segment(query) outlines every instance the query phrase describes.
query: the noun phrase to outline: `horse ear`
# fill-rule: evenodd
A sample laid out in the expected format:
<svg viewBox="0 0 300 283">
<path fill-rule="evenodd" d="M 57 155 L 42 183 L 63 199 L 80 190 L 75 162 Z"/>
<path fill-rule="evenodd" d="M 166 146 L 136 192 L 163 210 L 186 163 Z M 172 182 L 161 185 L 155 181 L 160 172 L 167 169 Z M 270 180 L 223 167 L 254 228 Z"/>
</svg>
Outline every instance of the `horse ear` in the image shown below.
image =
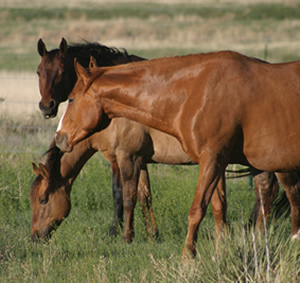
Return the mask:
<svg viewBox="0 0 300 283">
<path fill-rule="evenodd" d="M 49 177 L 49 173 L 46 167 L 41 163 L 39 163 L 39 174 L 41 174 L 44 179 L 48 179 Z"/>
<path fill-rule="evenodd" d="M 68 46 L 67 41 L 63 38 L 62 38 L 59 48 L 60 55 L 65 55 L 66 51 L 67 53 L 67 48 Z"/>
<path fill-rule="evenodd" d="M 89 68 L 90 70 L 98 67 L 96 59 L 92 56 L 90 57 Z"/>
<path fill-rule="evenodd" d="M 77 60 L 77 58 L 74 58 L 74 65 L 75 69 L 78 79 L 80 78 L 84 80 L 86 82 L 89 77 L 89 73 L 88 72 Z"/>
<path fill-rule="evenodd" d="M 37 47 L 37 49 L 40 56 L 43 57 L 45 54 L 46 56 L 47 51 L 46 47 L 44 43 L 41 38 L 38 40 Z"/>
<path fill-rule="evenodd" d="M 33 170 L 36 175 L 38 176 L 40 172 L 39 169 L 35 163 L 32 163 Z"/>
</svg>

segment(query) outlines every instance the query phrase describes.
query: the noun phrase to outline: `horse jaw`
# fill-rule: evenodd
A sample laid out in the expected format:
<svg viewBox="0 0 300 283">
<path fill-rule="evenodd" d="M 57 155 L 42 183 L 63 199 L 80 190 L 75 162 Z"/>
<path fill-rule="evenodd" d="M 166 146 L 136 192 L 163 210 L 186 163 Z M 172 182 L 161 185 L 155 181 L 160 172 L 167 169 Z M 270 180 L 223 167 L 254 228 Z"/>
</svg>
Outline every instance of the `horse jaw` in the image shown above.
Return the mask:
<svg viewBox="0 0 300 283">
<path fill-rule="evenodd" d="M 89 136 L 87 132 L 77 127 L 71 132 L 73 133 L 68 133 L 61 130 L 58 130 L 55 134 L 55 142 L 57 147 L 63 152 L 71 152 L 73 148 L 73 146 L 88 136 Z"/>
</svg>

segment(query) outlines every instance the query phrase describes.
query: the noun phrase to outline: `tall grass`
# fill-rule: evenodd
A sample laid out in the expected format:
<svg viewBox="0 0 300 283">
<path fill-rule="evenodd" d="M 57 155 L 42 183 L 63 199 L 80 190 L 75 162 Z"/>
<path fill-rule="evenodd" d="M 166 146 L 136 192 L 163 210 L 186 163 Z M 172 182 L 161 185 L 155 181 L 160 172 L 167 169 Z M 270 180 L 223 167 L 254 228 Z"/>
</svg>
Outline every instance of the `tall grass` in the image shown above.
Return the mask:
<svg viewBox="0 0 300 283">
<path fill-rule="evenodd" d="M 43 151 L 47 150 L 47 143 L 36 152 L 29 144 L 22 153 L 0 152 L 0 278 L 2 282 L 36 281 L 41 282 L 65 281 L 82 282 L 248 282 L 265 282 L 267 266 L 265 237 L 263 233 L 246 233 L 243 228 L 254 203 L 254 191 L 248 186 L 248 180 L 227 181 L 229 233 L 225 235 L 216 254 L 213 216 L 210 207 L 200 227 L 198 246 L 198 255 L 194 261 L 181 262 L 181 254 L 187 229 L 187 215 L 193 198 L 199 167 L 195 166 L 190 167 L 180 166 L 150 165 L 149 169 L 153 195 L 153 207 L 160 232 L 160 238 L 154 242 L 148 241 L 141 211 L 137 203 L 135 222 L 136 236 L 132 244 L 122 244 L 121 236 L 111 239 L 108 234 L 110 223 L 112 219 L 112 200 L 110 167 L 100 154 L 96 154 L 85 166 L 75 181 L 72 192 L 72 209 L 70 215 L 62 224 L 49 242 L 32 243 L 29 236 L 30 232 L 31 212 L 29 197 L 29 189 L 34 177 L 30 162 L 40 160 Z M 270 282 L 297 282 L 300 277 L 300 243 L 290 241 L 290 219 L 282 219 L 278 222 L 268 224 L 268 244 L 270 256 Z M 19 131 L 20 143 L 31 143 L 28 139 L 23 139 L 21 135 L 28 136 L 27 132 Z M 45 134 L 35 132 L 30 134 L 33 139 Z"/>
</svg>

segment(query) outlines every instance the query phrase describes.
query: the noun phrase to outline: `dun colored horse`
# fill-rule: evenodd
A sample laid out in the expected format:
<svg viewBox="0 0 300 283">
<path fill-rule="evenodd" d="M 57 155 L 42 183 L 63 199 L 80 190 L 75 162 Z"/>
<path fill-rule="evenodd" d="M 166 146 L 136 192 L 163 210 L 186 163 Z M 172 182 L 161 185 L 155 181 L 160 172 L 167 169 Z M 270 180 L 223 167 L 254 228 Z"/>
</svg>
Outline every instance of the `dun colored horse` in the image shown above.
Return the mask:
<svg viewBox="0 0 300 283">
<path fill-rule="evenodd" d="M 188 217 L 189 225 L 183 254 L 195 254 L 198 229 L 217 185 L 225 192 L 225 167 L 231 163 L 240 163 L 262 171 L 285 172 L 300 171 L 300 150 L 298 145 L 300 116 L 299 108 L 300 102 L 300 63 L 270 64 L 233 52 L 223 52 L 192 55 L 139 62 L 113 67 L 103 67 L 89 73 L 75 61 L 78 80 L 69 98 L 68 108 L 59 124 L 55 138 L 57 146 L 63 151 L 71 151 L 74 145 L 96 131 L 102 130 L 108 126 L 112 118 L 121 117 L 127 118 L 174 136 L 179 140 L 184 150 L 192 160 L 200 164 L 200 173 L 194 199 Z M 292 225 L 292 233 L 295 237 L 299 230 L 299 212 L 300 200 L 297 188 L 289 188 L 286 192 L 291 205 Z M 277 175 L 282 184 L 295 185 L 289 174 L 282 173 Z M 132 191 L 128 195 L 136 193 Z"/>
<path fill-rule="evenodd" d="M 100 151 L 105 148 L 109 141 L 105 139 L 106 135 L 105 131 L 94 134 L 90 138 L 83 141 L 78 144 L 71 153 L 63 153 L 55 146 L 54 139 L 50 147 L 45 165 L 39 163 L 39 168 L 33 163 L 33 170 L 37 176 L 31 186 L 30 193 L 30 198 L 33 211 L 31 230 L 31 236 L 33 240 L 41 238 L 50 238 L 52 230 L 53 232 L 69 214 L 71 207 L 71 199 L 70 195 L 73 183 L 85 163 L 93 156 L 96 151 Z M 137 196 L 144 214 L 146 220 L 147 232 L 151 241 L 158 233 L 151 203 L 151 195 L 148 177 L 145 170 L 141 171 Z"/>
</svg>

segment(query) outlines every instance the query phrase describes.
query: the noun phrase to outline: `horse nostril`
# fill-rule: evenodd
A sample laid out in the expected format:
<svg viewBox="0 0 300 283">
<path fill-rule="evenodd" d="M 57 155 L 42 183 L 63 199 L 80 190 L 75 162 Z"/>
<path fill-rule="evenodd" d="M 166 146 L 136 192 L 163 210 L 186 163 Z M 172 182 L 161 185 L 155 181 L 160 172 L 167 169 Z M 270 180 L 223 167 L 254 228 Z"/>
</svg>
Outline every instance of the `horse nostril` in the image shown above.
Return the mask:
<svg viewBox="0 0 300 283">
<path fill-rule="evenodd" d="M 49 104 L 49 108 L 52 109 L 56 106 L 56 104 L 55 100 L 52 99 Z"/>
<path fill-rule="evenodd" d="M 42 102 L 39 102 L 39 107 L 41 111 L 42 109 L 42 112 L 45 108 Z"/>
</svg>

